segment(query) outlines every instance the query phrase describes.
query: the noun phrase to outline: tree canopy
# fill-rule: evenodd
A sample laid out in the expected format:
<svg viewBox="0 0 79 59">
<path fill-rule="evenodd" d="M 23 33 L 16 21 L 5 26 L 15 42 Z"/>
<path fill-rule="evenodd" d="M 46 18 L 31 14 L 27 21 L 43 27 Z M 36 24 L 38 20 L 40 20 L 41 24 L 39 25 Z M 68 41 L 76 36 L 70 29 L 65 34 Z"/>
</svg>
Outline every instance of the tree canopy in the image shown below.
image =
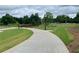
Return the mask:
<svg viewBox="0 0 79 59">
<path fill-rule="evenodd" d="M 13 17 L 12 15 L 8 14 L 5 15 L 0 18 L 0 24 L 3 25 L 16 24 L 16 23 L 21 24 L 32 24 L 33 26 L 40 25 L 42 23 L 46 25 L 48 25 L 50 23 L 79 23 L 79 11 L 74 18 L 70 18 L 69 16 L 65 15 L 59 15 L 55 18 L 54 18 L 52 13 L 51 12 L 47 12 L 45 13 L 43 18 L 39 17 L 39 14 L 37 13 L 29 15 L 31 16 L 26 15 L 22 17 L 17 18 L 19 17 Z"/>
</svg>

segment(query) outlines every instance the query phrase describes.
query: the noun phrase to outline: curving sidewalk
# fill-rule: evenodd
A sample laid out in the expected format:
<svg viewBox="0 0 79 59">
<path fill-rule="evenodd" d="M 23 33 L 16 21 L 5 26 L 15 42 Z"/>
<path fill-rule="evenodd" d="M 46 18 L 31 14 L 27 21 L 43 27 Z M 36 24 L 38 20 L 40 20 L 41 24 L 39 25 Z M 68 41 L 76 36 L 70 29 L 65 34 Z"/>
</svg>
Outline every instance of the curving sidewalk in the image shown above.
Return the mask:
<svg viewBox="0 0 79 59">
<path fill-rule="evenodd" d="M 68 53 L 69 52 L 65 45 L 64 44 L 61 40 L 61 39 L 57 37 L 57 36 L 53 34 L 48 31 L 38 29 L 32 28 L 26 28 L 33 31 L 33 35 L 27 40 L 23 42 L 20 44 L 19 44 L 16 46 L 2 53 Z"/>
</svg>

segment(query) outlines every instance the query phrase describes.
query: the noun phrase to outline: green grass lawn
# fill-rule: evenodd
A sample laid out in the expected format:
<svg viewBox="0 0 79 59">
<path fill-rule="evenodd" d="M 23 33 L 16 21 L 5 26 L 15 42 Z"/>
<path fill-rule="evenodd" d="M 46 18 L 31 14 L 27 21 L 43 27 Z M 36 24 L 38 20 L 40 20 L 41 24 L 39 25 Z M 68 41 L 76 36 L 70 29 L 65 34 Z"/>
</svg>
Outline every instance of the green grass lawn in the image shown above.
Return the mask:
<svg viewBox="0 0 79 59">
<path fill-rule="evenodd" d="M 17 25 L 15 24 L 10 24 L 8 25 L 0 25 L 0 29 L 4 28 L 8 28 L 9 26 L 9 28 L 12 27 L 17 27 Z"/>
<path fill-rule="evenodd" d="M 51 32 L 55 34 L 60 38 L 61 38 L 61 39 L 66 45 L 70 43 L 72 40 L 73 42 L 73 35 L 69 32 L 69 28 L 77 26 L 79 26 L 78 24 L 66 24 L 62 23 L 60 24 L 54 23 L 52 23 L 47 26 L 47 30 L 51 30 Z M 44 29 L 44 25 L 41 25 L 35 28 Z"/>
<path fill-rule="evenodd" d="M 28 38 L 32 35 L 32 31 L 25 29 L 9 29 L 11 30 L 6 30 L 2 32 L 0 32 L 0 52 L 2 52 L 20 43 Z"/>
<path fill-rule="evenodd" d="M 67 24 L 57 24 L 56 27 L 53 28 L 52 31 L 53 29 L 52 33 L 55 33 L 58 37 L 62 39 L 62 40 L 66 45 L 70 43 L 73 39 L 73 37 L 71 33 L 70 33 L 68 29 L 70 26 Z"/>
</svg>

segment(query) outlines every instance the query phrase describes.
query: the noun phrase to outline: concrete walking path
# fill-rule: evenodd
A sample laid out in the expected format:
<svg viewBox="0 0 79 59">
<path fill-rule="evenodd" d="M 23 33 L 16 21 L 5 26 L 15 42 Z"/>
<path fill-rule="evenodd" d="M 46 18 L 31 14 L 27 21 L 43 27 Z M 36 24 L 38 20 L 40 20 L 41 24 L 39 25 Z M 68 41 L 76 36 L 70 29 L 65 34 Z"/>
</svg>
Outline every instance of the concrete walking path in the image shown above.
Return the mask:
<svg viewBox="0 0 79 59">
<path fill-rule="evenodd" d="M 23 42 L 8 50 L 2 53 L 68 53 L 69 52 L 65 45 L 61 40 L 61 39 L 57 37 L 57 36 L 53 34 L 48 31 L 38 29 L 32 28 L 26 28 L 33 31 L 33 35 L 28 39 Z"/>
</svg>

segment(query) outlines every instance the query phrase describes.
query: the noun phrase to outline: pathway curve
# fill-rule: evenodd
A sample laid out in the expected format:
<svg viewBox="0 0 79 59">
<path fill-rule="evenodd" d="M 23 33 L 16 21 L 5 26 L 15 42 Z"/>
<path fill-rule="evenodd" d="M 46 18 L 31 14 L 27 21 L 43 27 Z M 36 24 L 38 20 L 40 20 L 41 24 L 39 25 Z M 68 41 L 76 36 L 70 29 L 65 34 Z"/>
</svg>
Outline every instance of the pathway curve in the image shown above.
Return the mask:
<svg viewBox="0 0 79 59">
<path fill-rule="evenodd" d="M 56 53 L 68 53 L 69 52 L 65 45 L 64 44 L 61 40 L 60 38 L 59 38 L 55 35 L 49 32 L 50 31 L 41 30 L 33 28 L 26 28 L 33 31 L 33 35 L 27 40 L 23 42 L 20 44 L 19 44 L 16 46 L 4 52 L 7 53 L 53 53 L 51 52 Z"/>
</svg>

